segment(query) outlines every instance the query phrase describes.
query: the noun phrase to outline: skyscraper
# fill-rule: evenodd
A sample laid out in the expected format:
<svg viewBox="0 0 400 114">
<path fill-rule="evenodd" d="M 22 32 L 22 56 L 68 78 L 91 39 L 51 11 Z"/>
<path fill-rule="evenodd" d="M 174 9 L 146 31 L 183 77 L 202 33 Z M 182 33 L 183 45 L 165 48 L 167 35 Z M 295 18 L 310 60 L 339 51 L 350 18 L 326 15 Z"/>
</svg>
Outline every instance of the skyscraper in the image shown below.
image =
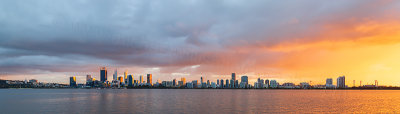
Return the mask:
<svg viewBox="0 0 400 114">
<path fill-rule="evenodd" d="M 70 77 L 70 87 L 76 87 L 76 78 L 77 77 L 74 76 Z"/>
<path fill-rule="evenodd" d="M 134 79 L 132 75 L 128 75 L 128 86 L 133 87 L 133 83 L 135 82 L 133 82 L 134 80 Z"/>
<path fill-rule="evenodd" d="M 186 78 L 182 77 L 181 80 L 183 83 L 183 85 L 186 85 Z"/>
<path fill-rule="evenodd" d="M 342 77 L 338 77 L 337 80 L 337 88 L 346 88 L 345 81 L 345 76 L 340 76 Z"/>
<path fill-rule="evenodd" d="M 217 85 L 219 85 L 220 81 L 219 83 L 219 79 L 217 79 Z"/>
<path fill-rule="evenodd" d="M 104 82 L 107 81 L 107 71 L 106 67 L 101 67 L 100 72 L 100 81 Z"/>
<path fill-rule="evenodd" d="M 223 88 L 224 88 L 224 80 L 222 78 L 220 81 L 220 87 Z"/>
<path fill-rule="evenodd" d="M 226 81 L 225 88 L 229 88 L 230 87 L 229 84 L 229 79 L 226 79 Z"/>
<path fill-rule="evenodd" d="M 113 80 L 119 80 L 117 79 L 118 77 L 117 69 L 115 69 L 115 71 L 113 75 Z"/>
<path fill-rule="evenodd" d="M 147 83 L 150 87 L 152 84 L 152 74 L 147 74 Z"/>
<path fill-rule="evenodd" d="M 233 88 L 237 86 L 235 83 L 236 79 L 236 74 L 234 73 L 232 73 L 231 77 L 234 83 L 231 83 L 231 84 Z"/>
<path fill-rule="evenodd" d="M 265 80 L 266 88 L 269 88 L 270 87 L 270 83 L 268 79 Z"/>
<path fill-rule="evenodd" d="M 241 79 L 241 83 L 249 84 L 248 83 L 248 76 L 242 76 Z"/>
<path fill-rule="evenodd" d="M 334 88 L 333 83 L 333 82 L 332 78 L 327 78 L 326 81 L 326 86 L 325 84 L 326 88 Z"/>
<path fill-rule="evenodd" d="M 271 88 L 277 88 L 279 85 L 279 83 L 275 80 L 271 80 L 270 83 Z"/>
<path fill-rule="evenodd" d="M 176 80 L 177 79 L 173 79 L 173 84 L 171 84 L 175 87 L 177 85 Z"/>
<path fill-rule="evenodd" d="M 200 82 L 202 85 L 203 81 L 203 77 L 201 77 L 201 82 Z"/>
<path fill-rule="evenodd" d="M 120 82 L 121 83 L 123 83 L 124 82 L 123 77 L 119 76 L 118 79 Z"/>
<path fill-rule="evenodd" d="M 138 83 L 143 83 L 144 79 L 143 81 L 143 76 L 141 74 L 139 80 L 140 82 Z"/>
<path fill-rule="evenodd" d="M 127 74 L 128 76 L 128 70 L 125 70 L 124 75 L 124 79 L 126 84 L 127 82 L 127 77 L 128 79 Z"/>
</svg>

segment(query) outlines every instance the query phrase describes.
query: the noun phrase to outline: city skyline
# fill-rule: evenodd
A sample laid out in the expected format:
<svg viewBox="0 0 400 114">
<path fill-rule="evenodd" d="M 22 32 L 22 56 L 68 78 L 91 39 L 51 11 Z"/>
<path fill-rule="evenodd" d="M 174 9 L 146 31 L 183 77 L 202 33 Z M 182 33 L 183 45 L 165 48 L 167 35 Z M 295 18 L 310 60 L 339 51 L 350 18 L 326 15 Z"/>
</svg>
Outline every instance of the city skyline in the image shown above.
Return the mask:
<svg viewBox="0 0 400 114">
<path fill-rule="evenodd" d="M 231 73 L 235 71 L 238 81 L 242 75 L 248 76 L 249 82 L 255 82 L 260 77 L 264 79 L 275 79 L 280 82 L 309 82 L 323 85 L 326 78 L 333 78 L 333 84 L 337 81 L 335 77 L 345 75 L 346 79 L 345 85 L 352 85 L 361 81 L 365 84 L 374 84 L 377 79 L 380 85 L 400 86 L 400 63 L 398 50 L 400 50 L 400 14 L 400 1 L 294 1 L 290 3 L 274 1 L 222 1 L 218 2 L 196 1 L 176 1 L 172 3 L 165 1 L 101 1 L 97 2 L 73 1 L 27 1 L 21 2 L 15 1 L 3 1 L 0 5 L 0 73 L 0 79 L 14 80 L 35 79 L 46 82 L 69 83 L 68 78 L 75 75 L 78 83 L 83 83 L 87 73 L 98 80 L 103 79 L 98 72 L 99 67 L 109 67 L 108 78 L 103 80 L 112 80 L 115 69 L 120 71 L 128 70 L 136 79 L 138 75 L 143 75 L 143 79 L 147 78 L 146 74 L 153 74 L 153 80 L 167 80 L 184 78 L 191 80 L 203 78 L 214 81 L 218 79 L 231 79 Z"/>
</svg>

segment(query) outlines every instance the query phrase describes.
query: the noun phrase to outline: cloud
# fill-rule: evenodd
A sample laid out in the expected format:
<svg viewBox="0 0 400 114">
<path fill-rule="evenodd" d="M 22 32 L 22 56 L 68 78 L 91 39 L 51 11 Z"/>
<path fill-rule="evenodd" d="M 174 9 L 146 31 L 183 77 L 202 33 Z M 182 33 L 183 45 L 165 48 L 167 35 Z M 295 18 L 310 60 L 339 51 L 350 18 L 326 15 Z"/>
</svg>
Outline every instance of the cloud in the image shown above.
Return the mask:
<svg viewBox="0 0 400 114">
<path fill-rule="evenodd" d="M 354 44 L 367 46 L 368 42 L 380 42 L 397 43 L 398 39 L 388 37 L 398 33 L 399 28 L 390 25 L 398 25 L 399 2 L 395 1 L 350 1 L 342 0 L 333 2 L 325 1 L 294 1 L 290 2 L 229 0 L 223 1 L 189 1 L 185 0 L 169 1 L 92 1 L 88 0 L 74 1 L 63 0 L 59 1 L 44 0 L 33 1 L 5 0 L 0 2 L 0 49 L 1 57 L 0 67 L 2 72 L 11 72 L 15 74 L 28 74 L 38 70 L 52 72 L 78 72 L 86 70 L 90 72 L 97 72 L 99 66 L 110 66 L 114 67 L 144 69 L 136 72 L 144 72 L 148 69 L 158 67 L 162 74 L 185 72 L 196 74 L 205 73 L 223 75 L 231 72 L 250 73 L 262 73 L 271 72 L 278 74 L 290 70 L 286 65 L 297 64 L 301 66 L 309 61 L 305 55 L 304 61 L 293 59 L 298 55 L 305 53 L 312 55 L 319 54 L 314 51 L 308 52 L 317 48 L 327 50 L 338 49 L 330 46 L 337 44 L 346 48 L 351 48 L 352 44 L 346 46 L 346 42 L 357 41 L 363 42 Z M 187 68 L 199 65 L 195 69 L 187 70 Z M 373 43 L 377 45 L 383 45 L 383 43 Z M 379 35 L 381 39 L 376 39 Z"/>
</svg>

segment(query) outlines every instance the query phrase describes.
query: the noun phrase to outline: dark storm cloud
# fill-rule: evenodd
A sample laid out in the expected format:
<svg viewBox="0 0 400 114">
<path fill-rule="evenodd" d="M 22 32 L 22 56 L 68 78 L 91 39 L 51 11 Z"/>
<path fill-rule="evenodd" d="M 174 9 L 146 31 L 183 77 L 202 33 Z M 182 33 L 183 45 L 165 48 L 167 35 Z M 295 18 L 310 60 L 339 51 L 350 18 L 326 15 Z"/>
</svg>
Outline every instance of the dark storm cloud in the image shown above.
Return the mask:
<svg viewBox="0 0 400 114">
<path fill-rule="evenodd" d="M 246 64 L 269 63 L 275 59 L 270 56 L 279 56 L 275 53 L 262 53 L 240 52 L 236 48 L 261 47 L 269 47 L 293 39 L 315 40 L 316 32 L 320 32 L 322 27 L 313 23 L 325 23 L 326 18 L 330 18 L 330 14 L 340 13 L 346 10 L 353 10 L 356 6 L 372 4 L 368 1 L 364 1 L 360 4 L 354 1 L 338 1 L 334 3 L 315 1 L 310 2 L 306 1 L 283 2 L 267 1 L 242 1 L 238 0 L 216 1 L 189 1 L 185 0 L 179 1 L 102 1 L 83 0 L 73 1 L 63 0 L 59 1 L 47 0 L 28 1 L 22 0 L 2 0 L 0 4 L 0 56 L 1 60 L 0 65 L 1 71 L 20 72 L 14 69 L 37 69 L 55 72 L 71 71 L 98 65 L 158 67 L 182 67 L 201 64 L 208 66 L 218 65 L 247 67 Z M 368 13 L 357 10 L 353 12 L 363 15 Z M 270 58 L 260 62 L 260 58 Z M 355 14 L 350 12 L 347 16 Z"/>
</svg>

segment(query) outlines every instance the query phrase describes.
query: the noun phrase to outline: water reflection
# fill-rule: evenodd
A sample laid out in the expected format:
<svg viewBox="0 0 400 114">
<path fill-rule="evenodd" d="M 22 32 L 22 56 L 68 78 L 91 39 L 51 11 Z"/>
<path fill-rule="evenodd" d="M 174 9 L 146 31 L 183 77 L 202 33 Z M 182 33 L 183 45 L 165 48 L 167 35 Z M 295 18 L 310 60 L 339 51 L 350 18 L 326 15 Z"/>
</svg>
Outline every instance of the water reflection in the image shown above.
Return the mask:
<svg viewBox="0 0 400 114">
<path fill-rule="evenodd" d="M 299 90 L 211 90 L 201 89 L 197 90 L 167 89 L 152 89 L 118 90 L 107 89 L 103 90 L 89 89 L 6 89 L 0 91 L 0 96 L 1 100 L 0 105 L 2 113 L 300 113 L 363 113 L 400 113 L 400 91 L 394 90 Z"/>
</svg>

